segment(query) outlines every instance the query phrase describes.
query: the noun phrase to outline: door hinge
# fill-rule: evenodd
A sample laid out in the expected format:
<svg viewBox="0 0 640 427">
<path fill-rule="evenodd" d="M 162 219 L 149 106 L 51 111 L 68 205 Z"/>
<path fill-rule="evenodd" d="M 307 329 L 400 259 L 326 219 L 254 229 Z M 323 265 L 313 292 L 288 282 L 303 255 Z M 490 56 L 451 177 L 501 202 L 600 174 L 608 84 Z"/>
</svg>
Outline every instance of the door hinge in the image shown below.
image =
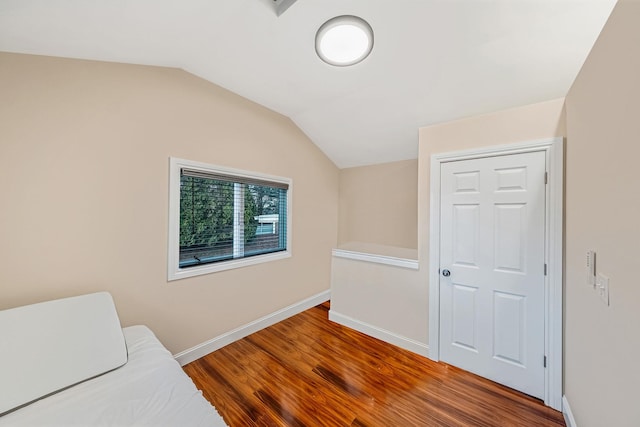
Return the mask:
<svg viewBox="0 0 640 427">
<path fill-rule="evenodd" d="M 545 184 L 549 183 L 548 182 L 548 172 L 545 172 L 544 179 Z"/>
<path fill-rule="evenodd" d="M 547 265 L 545 262 L 544 267 L 544 275 L 547 276 Z"/>
<path fill-rule="evenodd" d="M 543 365 L 545 369 L 547 366 L 547 356 L 545 355 L 543 359 Z"/>
</svg>

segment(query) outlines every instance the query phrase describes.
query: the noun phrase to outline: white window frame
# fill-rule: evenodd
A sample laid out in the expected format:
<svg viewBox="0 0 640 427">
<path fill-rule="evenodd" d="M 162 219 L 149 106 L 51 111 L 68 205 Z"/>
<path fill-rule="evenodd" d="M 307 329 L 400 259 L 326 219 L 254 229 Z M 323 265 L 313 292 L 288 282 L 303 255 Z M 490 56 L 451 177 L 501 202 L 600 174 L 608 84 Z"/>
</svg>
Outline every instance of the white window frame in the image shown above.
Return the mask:
<svg viewBox="0 0 640 427">
<path fill-rule="evenodd" d="M 205 163 L 170 157 L 169 186 L 169 219 L 168 242 L 168 281 L 177 280 L 232 269 L 288 258 L 292 256 L 291 250 L 292 212 L 292 190 L 293 184 L 292 179 L 214 165 Z M 186 268 L 179 268 L 180 216 L 180 186 L 181 172 L 183 168 L 209 173 L 234 177 L 286 184 L 288 186 L 287 199 L 286 250 L 272 253 L 236 259 Z"/>
</svg>

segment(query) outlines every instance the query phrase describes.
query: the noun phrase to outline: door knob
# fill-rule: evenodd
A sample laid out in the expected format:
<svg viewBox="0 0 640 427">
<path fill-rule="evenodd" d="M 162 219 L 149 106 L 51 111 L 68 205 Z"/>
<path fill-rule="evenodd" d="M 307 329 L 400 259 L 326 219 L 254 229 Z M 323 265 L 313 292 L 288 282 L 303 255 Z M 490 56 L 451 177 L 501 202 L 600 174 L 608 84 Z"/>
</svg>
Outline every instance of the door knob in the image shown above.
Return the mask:
<svg viewBox="0 0 640 427">
<path fill-rule="evenodd" d="M 448 269 L 444 269 L 442 272 L 442 275 L 445 277 L 449 277 L 451 273 L 450 272 Z"/>
</svg>

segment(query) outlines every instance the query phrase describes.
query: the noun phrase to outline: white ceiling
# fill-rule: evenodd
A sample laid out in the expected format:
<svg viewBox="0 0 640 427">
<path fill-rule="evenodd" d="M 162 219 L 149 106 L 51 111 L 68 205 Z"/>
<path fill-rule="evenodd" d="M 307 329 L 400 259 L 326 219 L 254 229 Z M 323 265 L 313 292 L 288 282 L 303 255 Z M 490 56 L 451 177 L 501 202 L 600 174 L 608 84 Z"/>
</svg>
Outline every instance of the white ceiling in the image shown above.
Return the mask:
<svg viewBox="0 0 640 427">
<path fill-rule="evenodd" d="M 278 18 L 274 0 L 0 0 L 0 51 L 26 53 L 182 68 L 289 117 L 341 168 L 417 157 L 418 127 L 565 96 L 569 88 L 615 4 L 615 0 L 298 0 Z M 374 51 L 365 61 L 353 67 L 339 68 L 327 65 L 317 58 L 314 48 L 315 31 L 328 19 L 343 14 L 358 15 L 368 21 L 375 31 Z"/>
</svg>

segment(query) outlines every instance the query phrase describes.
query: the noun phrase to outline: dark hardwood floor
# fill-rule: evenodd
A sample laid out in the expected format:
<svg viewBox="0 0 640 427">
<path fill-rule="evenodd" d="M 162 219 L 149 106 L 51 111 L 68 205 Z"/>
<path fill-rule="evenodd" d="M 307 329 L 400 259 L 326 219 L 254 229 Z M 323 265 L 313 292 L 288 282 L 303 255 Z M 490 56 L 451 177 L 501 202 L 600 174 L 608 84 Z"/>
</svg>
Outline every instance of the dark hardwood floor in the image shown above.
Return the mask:
<svg viewBox="0 0 640 427">
<path fill-rule="evenodd" d="M 244 426 L 381 426 L 389 427 L 431 426 L 565 426 L 562 414 L 546 407 L 538 400 L 443 363 L 438 363 L 367 336 L 327 320 L 329 304 L 325 303 L 231 344 L 183 368 L 231 427 Z"/>
</svg>

